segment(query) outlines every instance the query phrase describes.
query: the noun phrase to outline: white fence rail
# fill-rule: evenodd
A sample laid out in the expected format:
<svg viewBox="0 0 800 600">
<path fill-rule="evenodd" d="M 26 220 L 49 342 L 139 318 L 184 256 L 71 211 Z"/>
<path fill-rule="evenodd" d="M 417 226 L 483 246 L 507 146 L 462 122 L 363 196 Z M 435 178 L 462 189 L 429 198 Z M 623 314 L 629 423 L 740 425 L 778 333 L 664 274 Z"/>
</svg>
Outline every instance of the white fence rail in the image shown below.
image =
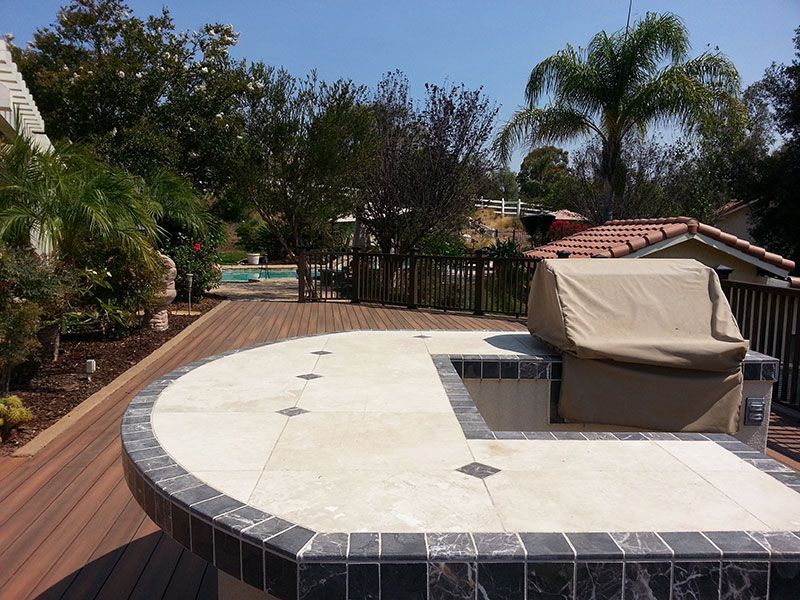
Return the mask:
<svg viewBox="0 0 800 600">
<path fill-rule="evenodd" d="M 502 216 L 522 216 L 534 212 L 537 208 L 519 199 L 515 200 L 506 200 L 505 198 L 497 199 L 479 198 L 475 203 L 475 208 L 489 209 Z"/>
</svg>

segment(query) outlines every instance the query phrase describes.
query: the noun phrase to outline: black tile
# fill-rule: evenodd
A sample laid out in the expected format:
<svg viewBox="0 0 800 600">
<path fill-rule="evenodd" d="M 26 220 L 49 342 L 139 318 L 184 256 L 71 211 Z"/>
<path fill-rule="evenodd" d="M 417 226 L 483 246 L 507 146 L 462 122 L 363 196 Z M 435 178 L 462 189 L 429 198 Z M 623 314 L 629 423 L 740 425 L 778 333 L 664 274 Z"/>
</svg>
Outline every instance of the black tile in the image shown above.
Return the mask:
<svg viewBox="0 0 800 600">
<path fill-rule="evenodd" d="M 350 535 L 348 556 L 350 561 L 365 561 L 378 560 L 380 557 L 379 533 L 352 533 Z"/>
<path fill-rule="evenodd" d="M 578 560 L 623 559 L 623 552 L 609 534 L 605 533 L 568 533 L 566 534 L 575 550 L 576 554 Z"/>
<path fill-rule="evenodd" d="M 172 531 L 172 537 L 186 548 L 191 549 L 190 518 L 188 513 L 172 504 L 171 509 Z"/>
<path fill-rule="evenodd" d="M 165 467 L 148 472 L 148 477 L 154 482 L 159 483 L 159 488 L 163 489 L 165 484 L 169 483 L 175 478 L 187 475 L 187 472 L 183 468 L 176 464 L 172 464 Z"/>
<path fill-rule="evenodd" d="M 427 558 L 427 549 L 424 534 L 420 533 L 381 533 L 381 556 L 383 560 L 396 561 L 425 561 Z"/>
<path fill-rule="evenodd" d="M 587 431 L 583 432 L 584 437 L 588 440 L 617 440 L 616 436 L 610 432 L 592 432 Z"/>
<path fill-rule="evenodd" d="M 485 600 L 522 599 L 525 595 L 525 563 L 478 563 L 478 599 Z"/>
<path fill-rule="evenodd" d="M 526 439 L 525 435 L 519 431 L 494 431 L 495 438 L 499 440 L 510 439 L 517 439 L 522 440 Z"/>
<path fill-rule="evenodd" d="M 500 470 L 494 467 L 477 462 L 473 462 L 456 469 L 456 470 L 463 473 L 480 479 L 484 479 L 499 472 Z"/>
<path fill-rule="evenodd" d="M 525 431 L 524 434 L 527 440 L 551 440 L 556 439 L 551 432 L 543 431 L 535 431 L 533 432 L 529 431 Z"/>
<path fill-rule="evenodd" d="M 297 594 L 297 564 L 293 561 L 286 559 L 271 552 L 267 551 L 265 554 L 265 569 L 266 591 L 280 599 L 294 599 Z"/>
<path fill-rule="evenodd" d="M 171 505 L 169 501 L 160 494 L 155 494 L 155 516 L 154 521 L 159 527 L 169 534 L 171 533 Z"/>
<path fill-rule="evenodd" d="M 461 377 L 463 376 L 463 361 L 457 360 L 453 360 L 452 363 L 453 367 L 458 375 Z"/>
<path fill-rule="evenodd" d="M 769 568 L 769 562 L 743 562 L 737 561 L 731 562 L 723 561 L 722 566 L 721 577 L 720 600 L 739 600 L 745 598 L 749 600 L 767 600 L 767 595 Z M 797 592 L 800 596 L 800 588 Z"/>
<path fill-rule="evenodd" d="M 744 380 L 761 380 L 761 362 L 748 362 L 743 364 L 743 374 Z"/>
<path fill-rule="evenodd" d="M 720 573 L 720 562 L 714 561 L 712 562 L 674 562 L 673 570 L 672 596 L 674 600 L 717 598 L 719 593 Z"/>
<path fill-rule="evenodd" d="M 237 533 L 269 518 L 268 514 L 249 506 L 244 506 L 240 508 L 219 516 L 214 519 L 214 524 L 219 527 L 227 531 Z"/>
<path fill-rule="evenodd" d="M 498 562 L 521 562 L 525 560 L 525 551 L 517 535 L 509 533 L 474 533 L 473 538 L 475 542 L 478 557 L 479 561 Z"/>
<path fill-rule="evenodd" d="M 620 533 L 611 533 L 611 536 L 622 549 L 626 559 L 638 560 L 649 559 L 668 559 L 672 557 L 672 551 L 654 532 L 622 532 Z"/>
<path fill-rule="evenodd" d="M 241 559 L 239 539 L 217 529 L 214 529 L 214 563 L 217 568 L 237 578 L 240 578 Z"/>
<path fill-rule="evenodd" d="M 282 554 L 290 558 L 294 559 L 304 546 L 311 540 L 314 535 L 314 531 L 299 526 L 295 526 L 269 539 L 264 542 L 265 548 Z"/>
<path fill-rule="evenodd" d="M 129 448 L 128 451 L 130 459 L 136 462 L 144 459 L 153 458 L 166 455 L 165 450 L 160 445 L 156 444 L 153 446 L 144 449 L 134 450 Z"/>
<path fill-rule="evenodd" d="M 425 534 L 427 545 L 428 559 L 431 561 L 465 561 L 474 560 L 477 556 L 475 546 L 473 542 L 472 537 L 469 533 L 462 533 L 449 532 L 445 533 L 429 533 Z"/>
<path fill-rule="evenodd" d="M 273 517 L 265 521 L 258 523 L 251 527 L 243 531 L 242 535 L 256 539 L 263 543 L 266 540 L 292 527 L 292 523 L 277 517 Z"/>
<path fill-rule="evenodd" d="M 428 583 L 429 589 L 428 600 L 474 600 L 476 591 L 476 568 L 475 563 L 467 562 L 431 562 L 428 566 Z"/>
<path fill-rule="evenodd" d="M 142 506 L 145 512 L 151 519 L 155 520 L 155 493 L 153 489 L 150 485 L 146 484 L 145 483 L 143 503 Z"/>
<path fill-rule="evenodd" d="M 302 563 L 299 567 L 299 583 L 298 600 L 345 600 L 347 596 L 347 568 L 345 563 Z"/>
<path fill-rule="evenodd" d="M 732 531 L 730 532 L 704 532 L 707 537 L 722 551 L 724 559 L 740 559 L 749 558 L 756 559 L 761 558 L 765 560 L 769 558 L 769 552 L 751 537 L 744 532 L 740 531 Z"/>
<path fill-rule="evenodd" d="M 500 379 L 500 362 L 492 360 L 490 361 L 482 361 L 482 379 Z"/>
<path fill-rule="evenodd" d="M 551 423 L 561 423 L 565 421 L 560 415 L 559 411 L 560 393 L 561 385 L 559 381 L 553 381 L 550 383 L 549 400 L 549 406 L 550 408 L 549 415 Z"/>
<path fill-rule="evenodd" d="M 788 532 L 749 532 L 750 536 L 752 537 L 763 546 L 769 550 L 771 559 L 800 559 L 800 537 Z"/>
<path fill-rule="evenodd" d="M 646 440 L 645 436 L 641 433 L 637 432 L 614 432 L 615 437 L 619 440 L 624 441 L 633 441 Z"/>
<path fill-rule="evenodd" d="M 667 562 L 625 562 L 625 575 L 624 596 L 625 600 L 638 600 L 642 599 L 655 600 L 670 600 L 670 592 L 671 564 Z"/>
<path fill-rule="evenodd" d="M 800 587 L 800 562 L 773 562 L 770 566 L 769 593 L 770 600 L 797 600 Z"/>
<path fill-rule="evenodd" d="M 567 560 L 573 560 L 575 555 L 573 550 L 562 533 L 521 533 L 520 538 L 526 550 L 528 561 Z"/>
<path fill-rule="evenodd" d="M 316 563 L 340 562 L 346 560 L 348 548 L 348 533 L 318 533 L 302 551 L 302 557 L 304 561 Z"/>
<path fill-rule="evenodd" d="M 762 380 L 771 381 L 777 380 L 778 376 L 778 362 L 763 362 L 762 367 L 761 376 Z"/>
<path fill-rule="evenodd" d="M 623 584 L 623 564 L 618 562 L 579 562 L 576 566 L 575 593 L 575 600 L 618 600 L 622 598 Z"/>
<path fill-rule="evenodd" d="M 361 563 L 363 564 L 350 564 L 347 566 L 348 574 L 348 600 L 379 600 L 380 594 L 380 581 L 379 566 L 375 564 Z"/>
<path fill-rule="evenodd" d="M 562 379 L 562 362 L 558 361 L 553 361 L 550 366 L 550 375 L 551 379 L 558 380 Z"/>
<path fill-rule="evenodd" d="M 157 485 L 161 491 L 168 495 L 172 498 L 175 493 L 203 485 L 202 481 L 189 474 L 185 474 L 168 479 L 165 481 L 159 481 Z"/>
<path fill-rule="evenodd" d="M 211 521 L 216 517 L 233 510 L 244 507 L 243 503 L 225 495 L 221 495 L 209 500 L 197 503 L 191 506 L 190 511 L 196 515 Z"/>
<path fill-rule="evenodd" d="M 242 578 L 248 584 L 259 589 L 263 589 L 264 585 L 264 552 L 262 548 L 242 541 L 241 546 L 241 556 Z"/>
<path fill-rule="evenodd" d="M 527 584 L 528 598 L 545 598 L 555 600 L 573 600 L 575 564 L 571 562 L 528 562 L 527 567 Z"/>
<path fill-rule="evenodd" d="M 288 417 L 291 417 L 303 414 L 309 412 L 305 409 L 298 407 L 289 407 L 284 409 L 276 411 L 278 413 Z"/>
<path fill-rule="evenodd" d="M 213 548 L 212 529 L 211 525 L 194 516 L 190 516 L 190 520 L 192 544 L 191 547 L 192 552 L 210 563 L 213 563 Z"/>
<path fill-rule="evenodd" d="M 555 439 L 560 440 L 584 440 L 586 439 L 581 432 L 573 431 L 554 431 L 553 434 Z"/>
<path fill-rule="evenodd" d="M 381 598 L 385 600 L 427 600 L 427 564 L 423 563 L 384 563 L 380 567 Z"/>
<path fill-rule="evenodd" d="M 205 484 L 200 485 L 171 494 L 171 498 L 186 507 L 190 507 L 193 504 L 207 500 L 220 495 L 219 491 Z"/>
<path fill-rule="evenodd" d="M 718 559 L 721 555 L 720 551 L 699 532 L 665 532 L 658 535 L 673 549 L 676 560 L 699 559 Z"/>
<path fill-rule="evenodd" d="M 500 375 L 501 379 L 519 379 L 519 361 L 501 361 L 500 366 Z"/>
<path fill-rule="evenodd" d="M 481 379 L 481 360 L 465 360 L 463 364 L 463 378 L 468 379 Z"/>
</svg>

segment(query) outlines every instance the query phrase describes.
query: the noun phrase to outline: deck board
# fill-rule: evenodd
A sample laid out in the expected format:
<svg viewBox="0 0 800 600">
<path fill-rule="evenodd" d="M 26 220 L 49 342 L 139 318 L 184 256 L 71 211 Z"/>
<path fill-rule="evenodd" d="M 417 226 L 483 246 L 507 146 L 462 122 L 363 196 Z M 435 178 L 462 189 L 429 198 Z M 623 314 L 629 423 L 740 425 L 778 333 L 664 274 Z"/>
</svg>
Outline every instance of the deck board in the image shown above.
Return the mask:
<svg viewBox="0 0 800 600">
<path fill-rule="evenodd" d="M 481 329 L 518 330 L 524 326 L 514 319 L 478 318 L 463 314 L 420 311 L 344 303 L 232 302 L 219 307 L 204 324 L 182 338 L 167 356 L 152 362 L 117 389 L 112 390 L 98 406 L 81 417 L 69 429 L 29 459 L 0 457 L 0 565 L 0 600 L 15 600 L 24 598 L 69 599 L 114 598 L 186 598 L 209 599 L 216 598 L 217 571 L 161 533 L 132 499 L 123 481 L 119 458 L 119 421 L 130 399 L 146 384 L 172 369 L 197 359 L 239 347 L 301 335 L 360 329 Z"/>
</svg>

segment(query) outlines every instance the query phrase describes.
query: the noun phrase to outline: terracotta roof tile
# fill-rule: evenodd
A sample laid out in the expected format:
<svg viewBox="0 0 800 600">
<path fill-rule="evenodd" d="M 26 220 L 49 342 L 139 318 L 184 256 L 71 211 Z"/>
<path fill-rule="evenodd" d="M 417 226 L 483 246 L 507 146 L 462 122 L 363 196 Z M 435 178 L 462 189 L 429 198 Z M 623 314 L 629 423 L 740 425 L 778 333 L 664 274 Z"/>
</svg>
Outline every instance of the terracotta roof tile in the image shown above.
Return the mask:
<svg viewBox="0 0 800 600">
<path fill-rule="evenodd" d="M 612 220 L 600 225 L 536 248 L 525 253 L 536 258 L 556 258 L 556 251 L 570 251 L 570 257 L 583 258 L 595 256 L 622 257 L 664 240 L 686 233 L 691 235 L 699 233 L 750 255 L 778 268 L 791 272 L 795 266 L 794 262 L 736 237 L 731 234 L 688 217 L 673 217 L 646 219 Z"/>
</svg>

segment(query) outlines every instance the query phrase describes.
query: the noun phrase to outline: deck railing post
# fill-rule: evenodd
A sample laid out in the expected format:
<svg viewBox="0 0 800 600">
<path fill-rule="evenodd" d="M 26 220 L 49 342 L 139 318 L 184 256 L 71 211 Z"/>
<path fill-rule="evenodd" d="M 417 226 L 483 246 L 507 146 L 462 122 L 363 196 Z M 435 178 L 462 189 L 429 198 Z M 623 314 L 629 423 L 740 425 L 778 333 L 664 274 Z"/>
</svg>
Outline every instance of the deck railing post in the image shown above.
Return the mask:
<svg viewBox="0 0 800 600">
<path fill-rule="evenodd" d="M 361 250 L 357 247 L 352 247 L 352 260 L 351 264 L 352 274 L 352 292 L 351 303 L 358 304 L 360 301 L 360 285 L 361 263 Z"/>
<path fill-rule="evenodd" d="M 300 248 L 296 256 L 298 269 L 298 302 L 303 304 L 306 300 L 306 283 L 307 267 L 305 250 Z"/>
<path fill-rule="evenodd" d="M 485 259 L 482 255 L 476 256 L 475 265 L 475 282 L 473 306 L 473 313 L 476 315 L 483 315 L 483 293 L 484 281 Z"/>
<path fill-rule="evenodd" d="M 417 248 L 411 248 L 409 252 L 408 290 L 407 307 L 411 309 L 417 308 L 418 288 L 417 257 Z"/>
</svg>

